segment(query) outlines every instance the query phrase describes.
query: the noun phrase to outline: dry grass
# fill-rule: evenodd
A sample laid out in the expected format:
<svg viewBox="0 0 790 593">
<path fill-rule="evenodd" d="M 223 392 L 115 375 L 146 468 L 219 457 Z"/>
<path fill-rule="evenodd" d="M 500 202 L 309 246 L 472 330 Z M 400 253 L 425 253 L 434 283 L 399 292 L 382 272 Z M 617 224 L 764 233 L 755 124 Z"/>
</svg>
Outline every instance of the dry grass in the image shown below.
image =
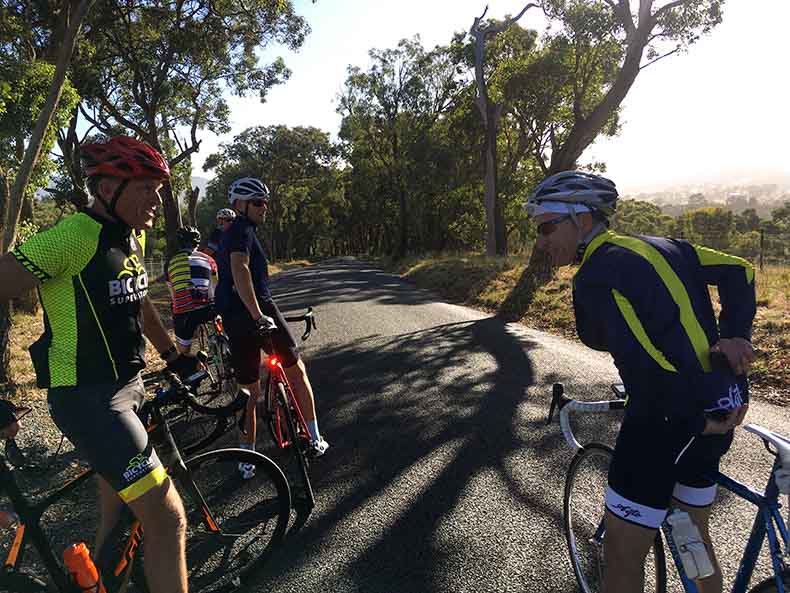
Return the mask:
<svg viewBox="0 0 790 593">
<path fill-rule="evenodd" d="M 436 291 L 449 300 L 495 313 L 515 287 L 527 263 L 525 258 L 490 258 L 478 255 L 457 255 L 453 256 L 433 256 L 421 259 L 411 258 L 394 263 L 383 260 L 379 262 L 421 287 Z M 753 390 L 765 399 L 784 404 L 790 403 L 790 266 L 772 266 L 756 273 L 758 309 L 754 326 L 753 341 L 759 354 L 751 375 Z M 567 267 L 558 271 L 552 281 L 537 291 L 529 308 L 520 321 L 529 326 L 571 338 L 576 338 L 571 292 L 571 284 L 575 268 Z"/>
</svg>

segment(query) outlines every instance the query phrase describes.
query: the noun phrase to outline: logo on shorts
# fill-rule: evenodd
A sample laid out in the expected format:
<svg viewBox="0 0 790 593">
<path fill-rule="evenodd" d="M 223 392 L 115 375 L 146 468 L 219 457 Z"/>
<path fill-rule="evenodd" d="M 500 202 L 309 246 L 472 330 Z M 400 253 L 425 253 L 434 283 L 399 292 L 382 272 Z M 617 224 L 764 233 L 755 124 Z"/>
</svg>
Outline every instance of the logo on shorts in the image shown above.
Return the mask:
<svg viewBox="0 0 790 593">
<path fill-rule="evenodd" d="M 720 410 L 729 411 L 739 408 L 743 405 L 743 397 L 738 384 L 734 384 L 730 386 L 729 385 L 728 394 L 718 399 L 714 406 L 705 409 L 704 411 L 708 413 L 718 411 Z"/>
<path fill-rule="evenodd" d="M 642 516 L 639 510 L 635 508 L 619 503 L 613 506 L 617 509 L 624 518 L 635 517 L 640 517 Z"/>
<path fill-rule="evenodd" d="M 123 475 L 124 482 L 131 483 L 136 479 L 152 470 L 155 464 L 152 458 L 144 453 L 140 453 L 130 460 Z"/>
</svg>

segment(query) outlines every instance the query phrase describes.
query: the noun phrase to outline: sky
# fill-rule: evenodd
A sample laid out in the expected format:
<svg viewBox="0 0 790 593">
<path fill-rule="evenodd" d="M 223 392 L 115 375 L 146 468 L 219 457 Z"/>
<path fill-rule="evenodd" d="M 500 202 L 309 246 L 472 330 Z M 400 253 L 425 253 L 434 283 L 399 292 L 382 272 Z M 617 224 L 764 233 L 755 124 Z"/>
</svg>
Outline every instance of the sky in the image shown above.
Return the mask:
<svg viewBox="0 0 790 593">
<path fill-rule="evenodd" d="M 757 182 L 783 177 L 790 181 L 790 160 L 787 142 L 790 137 L 790 81 L 787 64 L 787 32 L 790 21 L 790 3 L 786 0 L 727 0 L 722 24 L 683 53 L 668 57 L 641 71 L 623 104 L 621 133 L 615 138 L 596 141 L 583 155 L 581 161 L 603 160 L 607 165 L 607 173 L 623 191 L 640 191 L 682 184 Z M 263 105 L 257 97 L 229 97 L 232 133 L 219 137 L 208 132 L 198 133 L 202 143 L 200 152 L 193 156 L 193 175 L 210 177 L 214 174 L 202 172 L 203 161 L 225 141 L 252 125 L 316 126 L 336 136 L 340 123 L 336 98 L 342 88 L 349 65 L 367 67 L 369 49 L 394 47 L 400 39 L 418 34 L 426 48 L 448 43 L 455 31 L 467 30 L 485 6 L 485 0 L 400 0 L 393 2 L 358 0 L 295 0 L 298 13 L 305 17 L 313 30 L 297 53 L 276 46 L 266 51 L 264 58 L 282 54 L 293 75 L 288 82 L 272 89 Z M 488 18 L 519 13 L 526 0 L 489 0 Z M 531 9 L 519 21 L 520 26 L 542 29 L 544 22 L 536 9 Z"/>
</svg>

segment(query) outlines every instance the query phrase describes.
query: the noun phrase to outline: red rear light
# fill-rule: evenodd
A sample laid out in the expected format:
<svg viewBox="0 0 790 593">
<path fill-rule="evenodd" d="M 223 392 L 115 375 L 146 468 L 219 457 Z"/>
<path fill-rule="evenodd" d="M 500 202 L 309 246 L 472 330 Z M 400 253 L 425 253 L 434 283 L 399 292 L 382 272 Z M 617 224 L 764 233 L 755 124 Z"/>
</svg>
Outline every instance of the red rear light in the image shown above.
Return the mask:
<svg viewBox="0 0 790 593">
<path fill-rule="evenodd" d="M 267 361 L 267 363 L 271 368 L 275 368 L 279 365 L 279 360 L 274 356 L 270 356 Z"/>
<path fill-rule="evenodd" d="M 215 322 L 215 328 L 217 333 L 223 333 L 223 324 L 221 319 L 216 317 Z"/>
</svg>

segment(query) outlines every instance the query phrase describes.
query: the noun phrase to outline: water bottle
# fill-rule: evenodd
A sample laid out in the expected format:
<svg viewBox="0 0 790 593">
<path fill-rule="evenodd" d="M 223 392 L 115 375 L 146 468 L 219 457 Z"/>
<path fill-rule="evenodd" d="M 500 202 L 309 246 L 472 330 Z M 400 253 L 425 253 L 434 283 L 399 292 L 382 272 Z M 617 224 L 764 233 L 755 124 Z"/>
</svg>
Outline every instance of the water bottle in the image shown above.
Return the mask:
<svg viewBox="0 0 790 593">
<path fill-rule="evenodd" d="M 711 576 L 715 571 L 697 526 L 693 523 L 688 513 L 679 509 L 674 509 L 667 517 L 671 530 L 672 537 L 680 555 L 685 573 L 691 579 L 699 579 Z"/>
<path fill-rule="evenodd" d="M 102 583 L 97 569 L 91 557 L 88 549 L 85 543 L 81 543 L 71 545 L 64 550 L 63 555 L 64 563 L 73 580 L 80 588 L 83 591 L 91 593 L 106 593 L 106 589 Z"/>
</svg>

